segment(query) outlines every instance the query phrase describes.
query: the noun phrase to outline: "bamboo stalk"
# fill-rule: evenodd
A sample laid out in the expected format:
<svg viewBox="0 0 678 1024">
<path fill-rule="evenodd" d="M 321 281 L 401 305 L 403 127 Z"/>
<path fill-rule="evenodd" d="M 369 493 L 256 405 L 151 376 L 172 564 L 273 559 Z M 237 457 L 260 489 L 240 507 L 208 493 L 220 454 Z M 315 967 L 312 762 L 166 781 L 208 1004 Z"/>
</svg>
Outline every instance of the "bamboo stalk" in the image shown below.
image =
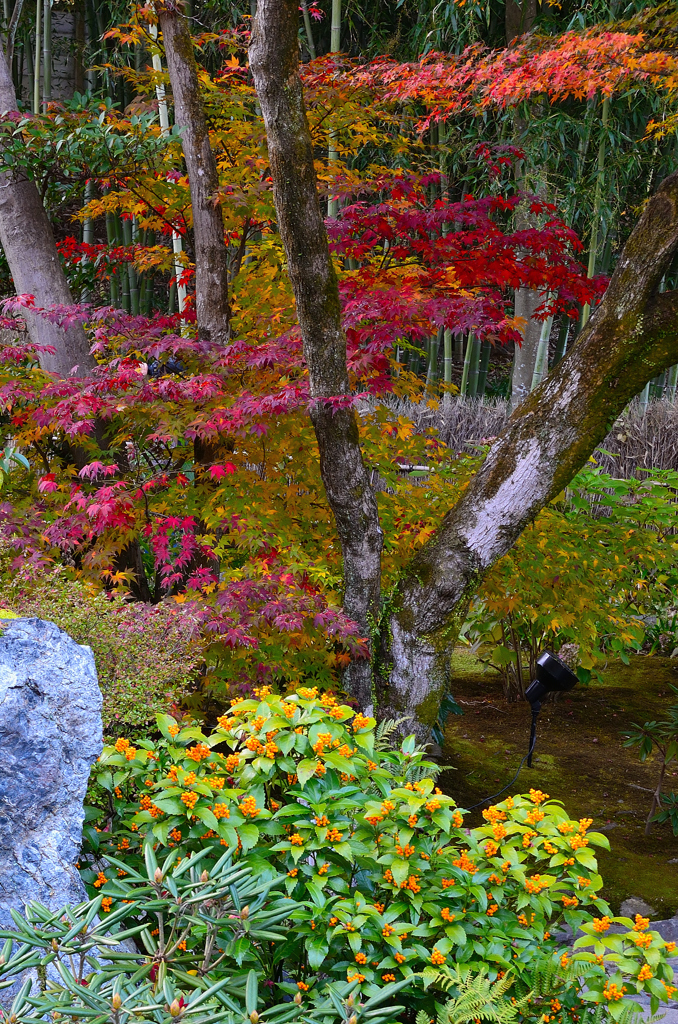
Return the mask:
<svg viewBox="0 0 678 1024">
<path fill-rule="evenodd" d="M 52 51 L 51 44 L 52 40 L 51 21 L 51 0 L 44 0 L 43 24 L 43 108 L 46 112 L 48 104 L 51 100 L 51 95 Z"/>
<path fill-rule="evenodd" d="M 477 391 L 477 397 L 483 399 L 485 395 L 491 352 L 491 343 L 488 341 L 483 341 L 481 349 Z"/>
<path fill-rule="evenodd" d="M 121 293 L 121 306 L 126 312 L 130 312 L 130 294 L 129 277 L 127 271 L 127 266 L 120 267 Z M 123 221 L 121 215 L 114 215 L 114 221 L 116 236 L 116 244 L 120 247 L 124 247 L 126 242 L 123 225 Z"/>
<path fill-rule="evenodd" d="M 340 50 L 341 34 L 341 0 L 332 0 L 331 19 L 330 53 L 338 53 Z M 337 136 L 335 131 L 330 129 L 329 135 L 328 158 L 328 164 L 336 163 L 338 159 L 338 153 L 336 147 L 336 140 Z M 336 218 L 338 211 L 338 201 L 335 197 L 328 200 L 328 217 Z"/>
<path fill-rule="evenodd" d="M 120 303 L 118 281 L 117 269 L 111 270 L 109 278 L 110 300 L 111 306 L 118 308 Z M 109 246 L 116 246 L 115 214 L 111 212 L 106 212 L 106 222 L 107 240 Z"/>
<path fill-rule="evenodd" d="M 570 327 L 570 319 L 564 316 L 563 321 L 561 325 L 554 355 L 553 366 L 557 365 L 565 356 L 567 349 L 567 345 Z"/>
<path fill-rule="evenodd" d="M 131 262 L 127 264 L 127 275 L 130 312 L 135 315 L 139 315 L 139 301 L 138 278 L 135 266 Z M 131 248 L 136 240 L 135 220 L 124 219 L 122 223 L 124 243 L 126 248 Z"/>
<path fill-rule="evenodd" d="M 433 389 L 437 380 L 438 372 L 438 360 L 440 343 L 443 339 L 443 328 L 440 328 L 436 334 L 431 337 L 429 349 L 429 357 L 428 361 L 426 383 L 427 389 Z"/>
<path fill-rule="evenodd" d="M 447 328 L 444 331 L 444 349 L 443 376 L 445 384 L 450 384 L 452 380 L 453 346 L 451 329 Z"/>
<path fill-rule="evenodd" d="M 316 60 L 316 51 L 312 31 L 310 16 L 308 10 L 307 0 L 301 0 L 301 4 L 302 10 L 307 43 L 309 54 L 312 60 Z"/>
<path fill-rule="evenodd" d="M 477 391 L 479 372 L 480 348 L 480 340 L 473 336 L 471 357 L 468 378 L 467 396 L 474 399 L 477 395 Z"/>
<path fill-rule="evenodd" d="M 667 382 L 665 392 L 666 400 L 673 404 L 675 403 L 678 383 L 678 364 L 674 364 L 667 372 Z"/>
<path fill-rule="evenodd" d="M 91 245 L 94 241 L 94 224 L 92 218 L 88 217 L 83 222 L 82 237 L 83 243 Z M 84 206 L 86 207 L 92 199 L 94 195 L 94 184 L 91 179 L 86 182 L 84 197 Z M 81 302 L 87 302 L 90 300 L 91 296 L 89 289 L 83 288 L 81 295 Z"/>
<path fill-rule="evenodd" d="M 467 340 L 460 389 L 460 393 L 461 397 L 466 397 L 467 395 L 474 339 L 474 335 L 470 332 Z"/>
<path fill-rule="evenodd" d="M 548 370 L 548 355 L 551 330 L 553 321 L 552 315 L 543 322 L 538 343 L 532 380 L 530 390 L 533 391 L 542 381 Z"/>
<path fill-rule="evenodd" d="M 151 317 L 153 310 L 154 287 L 155 277 L 151 269 L 144 276 L 145 289 L 144 302 L 144 312 L 146 316 Z M 151 246 L 155 245 L 155 231 L 144 232 L 144 246 Z"/>
<path fill-rule="evenodd" d="M 42 0 L 36 0 L 36 23 L 35 46 L 34 71 L 33 82 L 33 113 L 36 114 L 40 112 L 40 75 L 41 53 L 41 26 Z"/>
<path fill-rule="evenodd" d="M 603 101 L 602 118 L 602 127 L 597 160 L 597 173 L 591 229 L 591 235 L 587 275 L 589 279 L 593 278 L 595 271 L 598 243 L 600 212 L 602 200 L 602 186 L 605 166 L 606 144 L 606 131 L 609 119 L 610 101 L 608 96 Z M 581 323 L 582 329 L 586 324 L 590 315 L 590 305 L 586 304 L 582 309 Z"/>
<path fill-rule="evenodd" d="M 650 388 L 650 381 L 645 386 L 640 394 L 639 401 L 639 406 L 642 413 L 645 413 L 647 410 L 649 402 Z"/>
</svg>

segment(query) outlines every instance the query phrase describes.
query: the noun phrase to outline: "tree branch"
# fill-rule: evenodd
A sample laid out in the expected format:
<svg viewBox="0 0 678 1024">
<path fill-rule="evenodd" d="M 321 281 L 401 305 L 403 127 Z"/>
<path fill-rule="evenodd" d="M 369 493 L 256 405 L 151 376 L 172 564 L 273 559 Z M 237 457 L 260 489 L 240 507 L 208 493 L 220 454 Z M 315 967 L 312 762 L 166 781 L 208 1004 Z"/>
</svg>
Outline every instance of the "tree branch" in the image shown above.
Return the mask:
<svg viewBox="0 0 678 1024">
<path fill-rule="evenodd" d="M 15 0 L 15 4 L 13 10 L 8 27 L 7 33 L 6 50 L 6 60 L 11 73 L 14 45 L 18 24 L 22 12 L 24 0 Z"/>
</svg>

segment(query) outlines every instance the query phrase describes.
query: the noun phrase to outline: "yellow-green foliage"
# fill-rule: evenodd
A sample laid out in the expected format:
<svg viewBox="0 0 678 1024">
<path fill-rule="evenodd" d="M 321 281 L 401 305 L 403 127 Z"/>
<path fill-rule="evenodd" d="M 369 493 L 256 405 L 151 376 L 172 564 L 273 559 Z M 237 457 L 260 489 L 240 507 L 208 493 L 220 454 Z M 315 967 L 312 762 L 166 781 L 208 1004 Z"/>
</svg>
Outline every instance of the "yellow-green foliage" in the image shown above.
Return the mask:
<svg viewBox="0 0 678 1024">
<path fill-rule="evenodd" d="M 641 646 L 646 628 L 640 615 L 654 612 L 673 602 L 678 585 L 677 561 L 678 541 L 674 533 L 678 472 L 656 471 L 646 480 L 617 480 L 590 467 L 578 474 L 565 494 L 540 513 L 535 522 L 526 528 L 515 547 L 491 569 L 473 603 L 463 632 L 469 642 L 483 644 L 480 656 L 501 671 L 507 691 L 521 692 L 534 671 L 534 661 L 544 646 L 559 649 L 565 642 L 579 646 L 578 673 L 584 683 L 609 652 L 627 660 L 627 651 Z M 520 662 L 529 660 L 529 678 Z"/>
<path fill-rule="evenodd" d="M 0 610 L 0 616 L 36 617 L 54 622 L 77 642 L 92 647 L 103 698 L 103 720 L 106 729 L 124 727 L 137 729 L 154 721 L 157 710 L 172 708 L 175 701 L 181 701 L 193 683 L 202 658 L 202 644 L 195 621 L 178 606 L 133 604 L 123 597 L 96 590 L 92 585 L 70 578 L 62 567 L 30 578 L 5 573 L 2 600 L 10 609 Z"/>
<path fill-rule="evenodd" d="M 584 933 L 572 958 L 577 976 L 571 987 L 571 1009 L 590 996 L 611 1007 L 617 1002 L 612 985 L 626 985 L 626 993 L 649 992 L 655 1001 L 670 996 L 672 975 L 665 941 L 642 920 L 614 919 L 600 893 L 602 884 L 593 847 L 609 848 L 606 836 L 590 831 L 591 819 L 571 820 L 562 805 L 536 789 L 485 809 L 483 826 L 464 829 L 464 812 L 435 786 L 435 769 L 410 736 L 395 750 L 383 750 L 375 741 L 375 721 L 311 687 L 279 697 L 262 686 L 253 699 L 236 701 L 211 734 L 166 715 L 157 716 L 162 739 L 133 742 L 123 735 L 105 749 L 95 770 L 90 819 L 98 824 L 87 829 L 89 851 L 97 858 L 123 855 L 130 871 L 141 865 L 143 841 L 152 837 L 160 857 L 163 848 L 218 858 L 226 847 L 259 874 L 268 874 L 296 905 L 290 907 L 291 937 L 276 952 L 277 963 L 295 963 L 305 986 L 314 984 L 319 968 L 325 976 L 369 987 L 412 977 L 428 968 L 456 962 L 478 970 L 482 963 L 492 963 L 491 980 L 509 970 L 525 993 L 538 955 L 555 958 L 563 969 L 570 958 L 551 936 L 562 924 Z M 84 880 L 93 887 L 116 877 L 120 863 L 101 873 L 85 868 Z M 622 926 L 622 933 L 608 936 L 613 920 Z"/>
</svg>

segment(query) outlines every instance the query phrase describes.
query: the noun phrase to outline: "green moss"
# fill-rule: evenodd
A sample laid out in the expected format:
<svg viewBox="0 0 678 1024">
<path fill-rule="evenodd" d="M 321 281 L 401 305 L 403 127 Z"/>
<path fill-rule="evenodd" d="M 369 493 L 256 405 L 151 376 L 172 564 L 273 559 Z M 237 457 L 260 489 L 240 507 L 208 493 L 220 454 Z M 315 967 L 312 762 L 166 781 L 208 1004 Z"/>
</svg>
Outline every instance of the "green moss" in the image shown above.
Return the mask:
<svg viewBox="0 0 678 1024">
<path fill-rule="evenodd" d="M 439 687 L 430 691 L 424 700 L 417 705 L 415 710 L 417 719 L 425 725 L 432 726 L 437 719 L 444 691 L 442 687 Z"/>
<path fill-rule="evenodd" d="M 678 857 L 678 842 L 669 825 L 654 825 L 648 838 L 643 834 L 658 765 L 652 758 L 641 764 L 635 750 L 624 748 L 620 733 L 632 723 L 661 718 L 676 699 L 668 684 L 678 685 L 678 665 L 675 659 L 635 657 L 628 666 L 613 661 L 603 672 L 604 683 L 577 688 L 543 707 L 538 726 L 537 745 L 532 770 L 524 767 L 516 785 L 508 792 L 523 792 L 536 786 L 563 802 L 573 818 L 593 817 L 594 827 L 610 839 L 611 851 L 597 853 L 605 885 L 604 896 L 617 912 L 622 901 L 630 896 L 641 897 L 655 907 L 659 918 L 671 917 L 678 909 L 678 871 L 671 861 Z M 528 747 L 530 720 L 529 708 L 524 702 L 508 703 L 503 697 L 498 674 L 488 670 L 467 650 L 456 650 L 452 660 L 453 693 L 466 714 L 448 718 L 443 761 L 458 769 L 441 777 L 444 790 L 466 807 L 501 789 L 511 779 Z M 665 789 L 678 790 L 678 765 L 670 766 Z M 474 811 L 468 820 L 471 825 L 481 822 L 480 811 Z"/>
</svg>

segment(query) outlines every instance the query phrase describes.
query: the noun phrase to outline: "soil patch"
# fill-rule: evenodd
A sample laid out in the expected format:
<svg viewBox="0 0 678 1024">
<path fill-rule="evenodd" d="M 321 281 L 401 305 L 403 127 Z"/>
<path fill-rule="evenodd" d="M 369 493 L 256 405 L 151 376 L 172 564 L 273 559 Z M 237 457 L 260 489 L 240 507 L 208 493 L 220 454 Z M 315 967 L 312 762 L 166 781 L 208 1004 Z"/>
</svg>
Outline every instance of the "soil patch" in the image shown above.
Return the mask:
<svg viewBox="0 0 678 1024">
<path fill-rule="evenodd" d="M 678 914 L 678 838 L 674 837 L 670 825 L 653 825 L 649 838 L 643 834 L 658 771 L 654 756 L 641 765 L 636 749 L 623 748 L 620 732 L 632 723 L 664 718 L 668 707 L 678 701 L 669 684 L 678 685 L 678 663 L 675 659 L 634 656 L 629 667 L 614 661 L 604 670 L 604 682 L 577 688 L 544 705 L 538 725 L 537 744 L 531 770 L 524 766 L 516 784 L 503 796 L 539 788 L 564 803 L 572 818 L 593 817 L 595 830 L 608 834 L 612 851 L 598 851 L 600 871 L 605 881 L 604 896 L 617 914 L 622 901 L 630 896 L 639 896 L 656 908 L 658 919 Z M 453 767 L 441 777 L 441 788 L 465 807 L 502 788 L 512 778 L 528 746 L 531 710 L 525 702 L 509 703 L 504 699 L 498 675 L 485 668 L 466 652 L 458 652 L 453 659 L 453 693 L 465 714 L 448 717 L 442 763 Z M 678 764 L 668 768 L 665 790 L 678 790 Z M 472 825 L 481 823 L 481 807 L 465 820 Z"/>
</svg>

